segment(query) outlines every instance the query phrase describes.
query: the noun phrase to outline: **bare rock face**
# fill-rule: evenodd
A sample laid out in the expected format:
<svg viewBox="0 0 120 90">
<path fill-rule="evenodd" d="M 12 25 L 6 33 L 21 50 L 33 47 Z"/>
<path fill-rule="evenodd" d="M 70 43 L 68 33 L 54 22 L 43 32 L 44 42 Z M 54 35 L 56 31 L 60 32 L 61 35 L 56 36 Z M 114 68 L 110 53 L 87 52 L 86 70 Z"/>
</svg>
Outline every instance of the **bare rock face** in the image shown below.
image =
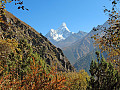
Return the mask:
<svg viewBox="0 0 120 90">
<path fill-rule="evenodd" d="M 11 38 L 9 39 L 13 38 L 17 40 L 18 40 L 22 38 L 27 39 L 28 43 L 32 46 L 34 52 L 36 52 L 44 59 L 45 59 L 48 64 L 52 66 L 57 64 L 59 72 L 60 71 L 74 71 L 74 67 L 72 66 L 68 60 L 64 55 L 61 49 L 60 48 L 56 48 L 49 40 L 40 33 L 39 33 L 34 29 L 33 28 L 22 21 L 20 20 L 9 12 L 7 11 L 5 11 L 5 15 L 4 18 L 6 22 L 6 23 L 10 23 L 12 25 L 10 26 L 5 30 L 4 31 L 0 25 L 0 32 L 2 33 L 1 37 L 2 36 L 5 38 Z M 4 25 L 3 23 L 2 25 Z"/>
</svg>

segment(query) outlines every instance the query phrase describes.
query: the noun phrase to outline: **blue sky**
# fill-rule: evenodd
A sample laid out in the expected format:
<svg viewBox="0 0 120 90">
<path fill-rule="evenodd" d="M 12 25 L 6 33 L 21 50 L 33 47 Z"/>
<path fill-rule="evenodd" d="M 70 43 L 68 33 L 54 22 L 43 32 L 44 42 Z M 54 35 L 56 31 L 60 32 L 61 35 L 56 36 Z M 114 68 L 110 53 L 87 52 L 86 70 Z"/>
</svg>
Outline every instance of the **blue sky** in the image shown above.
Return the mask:
<svg viewBox="0 0 120 90">
<path fill-rule="evenodd" d="M 16 6 L 13 3 L 9 4 L 6 5 L 6 9 L 14 15 L 23 21 L 31 26 L 40 33 L 40 32 L 44 35 L 51 29 L 57 29 L 64 21 L 69 29 L 69 30 L 73 32 L 77 32 L 81 30 L 82 31 L 89 32 L 92 28 L 102 24 L 108 19 L 108 15 L 107 17 L 104 12 L 103 13 L 104 7 L 102 6 L 110 7 L 111 3 L 109 0 L 23 0 L 24 2 L 24 6 L 30 10 L 28 11 L 18 10 Z"/>
</svg>

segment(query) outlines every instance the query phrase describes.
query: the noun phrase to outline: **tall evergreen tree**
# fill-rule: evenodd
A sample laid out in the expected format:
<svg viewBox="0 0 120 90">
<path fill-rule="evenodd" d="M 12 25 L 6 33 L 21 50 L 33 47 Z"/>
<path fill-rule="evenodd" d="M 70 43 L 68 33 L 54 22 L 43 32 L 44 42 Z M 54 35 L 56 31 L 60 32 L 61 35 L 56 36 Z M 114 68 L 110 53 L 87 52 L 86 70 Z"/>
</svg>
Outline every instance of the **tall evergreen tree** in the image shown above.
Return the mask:
<svg viewBox="0 0 120 90">
<path fill-rule="evenodd" d="M 100 53 L 98 52 L 96 52 L 97 58 L 97 60 L 93 61 L 93 59 L 90 66 L 90 70 L 89 70 L 91 75 L 90 80 L 89 82 L 88 80 L 88 85 L 87 89 L 90 90 L 119 90 L 120 88 L 120 82 L 119 84 L 120 80 L 120 77 L 117 70 L 115 70 L 113 66 L 109 61 L 109 63 L 105 61 L 104 57 L 103 56 L 102 54 L 100 58 Z"/>
</svg>

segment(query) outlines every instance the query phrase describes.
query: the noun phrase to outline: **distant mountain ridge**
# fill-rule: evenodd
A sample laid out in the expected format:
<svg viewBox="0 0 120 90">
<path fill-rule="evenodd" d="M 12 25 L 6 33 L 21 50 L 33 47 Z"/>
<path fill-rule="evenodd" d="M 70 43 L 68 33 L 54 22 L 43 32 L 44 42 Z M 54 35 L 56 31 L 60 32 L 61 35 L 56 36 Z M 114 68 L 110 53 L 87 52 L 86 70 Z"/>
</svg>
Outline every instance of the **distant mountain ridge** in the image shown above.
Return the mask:
<svg viewBox="0 0 120 90">
<path fill-rule="evenodd" d="M 83 56 L 85 55 L 94 49 L 93 43 L 93 39 L 91 39 L 91 36 L 95 35 L 94 34 L 92 31 L 91 32 L 87 34 L 87 35 L 73 43 L 71 46 L 62 48 L 63 52 L 73 65 L 78 59 L 79 59 Z"/>
<path fill-rule="evenodd" d="M 61 48 L 69 46 L 73 43 L 87 34 L 86 32 L 80 31 L 77 33 L 72 32 L 67 28 L 66 23 L 62 23 L 62 25 L 56 30 L 52 29 L 44 36 L 48 38 L 48 40 L 49 40 L 56 46 Z"/>
<path fill-rule="evenodd" d="M 94 50 L 95 48 L 93 45 L 94 41 L 91 37 L 96 34 L 98 34 L 102 36 L 103 34 L 104 36 L 104 31 L 101 31 L 105 28 L 104 27 L 108 28 L 109 26 L 107 22 L 106 22 L 102 25 L 97 25 L 99 26 L 92 28 L 97 30 L 98 31 L 91 30 L 87 35 L 82 38 L 78 40 L 68 47 L 66 47 L 62 48 L 63 51 L 67 58 L 69 59 L 72 64 L 73 64 L 82 57 L 86 55 L 90 52 Z"/>
<path fill-rule="evenodd" d="M 78 40 L 70 46 L 68 47 L 66 47 L 62 49 L 64 53 L 71 63 L 73 64 L 77 71 L 79 71 L 81 69 L 85 69 L 85 71 L 89 73 L 89 69 L 91 61 L 96 58 L 95 53 L 96 49 L 97 51 L 96 47 L 93 46 L 94 41 L 91 37 L 94 35 L 99 34 L 101 36 L 105 35 L 104 34 L 104 28 L 108 28 L 109 26 L 110 25 L 106 22 L 102 25 L 98 25 L 98 26 L 93 28 L 88 34 L 81 39 Z M 107 54 L 104 52 L 103 54 L 106 59 Z M 97 31 L 94 31 L 95 28 Z"/>
</svg>

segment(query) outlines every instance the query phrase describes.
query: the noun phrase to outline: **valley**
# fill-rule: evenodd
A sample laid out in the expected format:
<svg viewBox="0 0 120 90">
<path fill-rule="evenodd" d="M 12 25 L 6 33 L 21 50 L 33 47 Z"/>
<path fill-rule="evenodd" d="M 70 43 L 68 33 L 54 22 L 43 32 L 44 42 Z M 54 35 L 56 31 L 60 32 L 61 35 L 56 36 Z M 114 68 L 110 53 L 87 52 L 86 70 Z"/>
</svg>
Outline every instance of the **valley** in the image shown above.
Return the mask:
<svg viewBox="0 0 120 90">
<path fill-rule="evenodd" d="M 93 27 L 93 29 L 97 29 L 99 31 L 96 31 L 92 30 L 88 33 L 81 31 L 80 31 L 77 33 L 72 32 L 69 30 L 68 29 L 65 23 L 63 23 L 57 30 L 53 30 L 57 33 L 52 32 L 51 30 L 45 35 L 48 39 L 49 40 L 57 47 L 61 48 L 63 51 L 63 52 L 68 59 L 75 67 L 78 71 L 81 69 L 85 69 L 89 74 L 89 67 L 92 60 L 93 59 L 95 59 L 95 52 L 97 47 L 94 46 L 94 39 L 92 38 L 91 37 L 98 34 L 102 36 L 103 34 L 104 36 L 103 27 L 104 27 L 108 28 L 109 26 L 107 22 L 106 22 L 102 25 L 98 25 L 97 27 Z M 54 39 L 55 37 L 56 36 L 63 36 L 61 37 L 65 36 L 65 37 L 63 38 L 65 39 L 58 40 Z M 84 67 L 83 60 L 81 61 L 82 58 L 84 58 L 84 63 L 86 63 L 86 64 Z M 76 66 L 76 65 L 78 62 L 82 62 L 80 63 Z M 66 36 L 64 35 L 68 35 Z M 67 34 L 66 33 L 67 31 Z"/>
</svg>

